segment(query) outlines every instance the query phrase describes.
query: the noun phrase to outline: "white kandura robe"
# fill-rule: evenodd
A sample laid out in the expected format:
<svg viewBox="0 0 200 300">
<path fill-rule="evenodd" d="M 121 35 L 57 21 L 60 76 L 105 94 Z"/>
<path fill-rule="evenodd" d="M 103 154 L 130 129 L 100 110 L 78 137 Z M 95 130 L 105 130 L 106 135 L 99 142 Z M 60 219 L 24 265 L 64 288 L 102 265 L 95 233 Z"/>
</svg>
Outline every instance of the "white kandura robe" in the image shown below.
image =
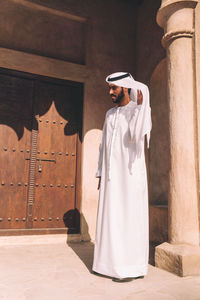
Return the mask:
<svg viewBox="0 0 200 300">
<path fill-rule="evenodd" d="M 148 219 L 148 197 L 147 180 L 144 150 L 144 136 L 147 134 L 148 141 L 151 128 L 151 122 L 149 101 L 145 109 L 145 104 L 137 105 L 135 101 L 130 101 L 127 105 L 110 109 L 106 115 L 100 148 L 98 168 L 96 176 L 101 176 L 101 183 L 98 212 L 95 245 L 93 267 L 93 271 L 109 276 L 119 278 L 143 276 L 147 274 L 149 246 Z M 144 85 L 143 93 L 145 102 L 148 97 L 148 88 Z"/>
</svg>

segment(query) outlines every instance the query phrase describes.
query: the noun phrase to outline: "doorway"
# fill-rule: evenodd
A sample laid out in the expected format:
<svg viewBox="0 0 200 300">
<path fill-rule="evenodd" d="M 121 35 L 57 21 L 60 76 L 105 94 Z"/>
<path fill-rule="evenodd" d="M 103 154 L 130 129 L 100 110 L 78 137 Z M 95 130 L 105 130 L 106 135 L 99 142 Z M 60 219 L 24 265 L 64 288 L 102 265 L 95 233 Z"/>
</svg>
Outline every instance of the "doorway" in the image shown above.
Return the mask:
<svg viewBox="0 0 200 300">
<path fill-rule="evenodd" d="M 80 233 L 80 179 L 82 127 L 83 97 L 83 85 L 66 81 L 35 76 L 17 72 L 1 72 L 0 76 L 0 163 L 1 167 L 0 178 L 0 235 L 58 233 L 64 232 L 73 233 Z"/>
</svg>

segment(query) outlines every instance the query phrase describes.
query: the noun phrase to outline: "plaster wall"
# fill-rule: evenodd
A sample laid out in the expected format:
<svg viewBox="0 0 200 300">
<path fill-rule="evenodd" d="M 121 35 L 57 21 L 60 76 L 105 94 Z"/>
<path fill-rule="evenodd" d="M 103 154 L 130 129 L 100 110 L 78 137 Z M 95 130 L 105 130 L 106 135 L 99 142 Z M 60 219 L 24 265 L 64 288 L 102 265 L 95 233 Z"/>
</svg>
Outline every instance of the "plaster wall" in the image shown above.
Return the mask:
<svg viewBox="0 0 200 300">
<path fill-rule="evenodd" d="M 101 137 L 101 131 L 106 111 L 111 107 L 111 101 L 107 93 L 107 87 L 104 80 L 108 74 L 117 71 L 128 71 L 134 74 L 135 58 L 135 16 L 136 10 L 132 1 L 106 0 L 97 1 L 87 0 L 83 1 L 61 0 L 54 1 L 50 0 L 7 0 L 6 4 L 1 0 L 0 13 L 4 17 L 4 21 L 0 22 L 0 31 L 2 35 L 0 39 L 0 67 L 12 69 L 52 77 L 82 82 L 84 83 L 84 105 L 83 128 L 82 165 L 82 234 L 81 239 L 94 239 L 95 234 L 96 216 L 98 199 L 97 182 L 95 175 L 98 153 L 98 147 Z M 55 29 L 52 22 L 58 22 L 60 31 Z M 6 35 L 3 30 L 4 23 L 6 23 Z M 29 35 L 34 30 L 33 41 Z M 48 28 L 52 28 L 52 34 L 48 32 Z M 37 20 L 43 20 L 44 26 Z M 44 39 L 40 37 L 45 37 L 45 43 L 41 44 Z M 44 23 L 49 21 L 49 27 Z M 65 32 L 68 40 L 65 42 Z M 7 18 L 13 21 L 8 23 Z M 69 31 L 74 33 L 71 37 Z M 63 40 L 58 40 L 57 35 Z M 64 33 L 62 29 L 62 23 L 64 27 Z M 82 40 L 78 41 L 81 36 Z M 70 44 L 72 48 L 69 50 Z"/>
<path fill-rule="evenodd" d="M 168 196 L 169 174 L 170 165 L 169 132 L 169 108 L 167 96 L 167 72 L 166 59 L 163 59 L 155 69 L 151 77 L 150 82 L 151 103 L 152 111 L 152 124 L 153 128 L 151 136 L 151 146 L 149 152 L 149 183 L 150 205 L 150 241 L 156 243 L 160 243 L 168 240 Z"/>
<path fill-rule="evenodd" d="M 168 240 L 168 209 L 167 205 L 168 201 L 168 191 L 169 161 L 170 156 L 169 151 L 169 112 L 167 100 L 167 79 L 166 58 L 166 53 L 161 44 L 161 40 L 163 35 L 163 30 L 156 24 L 156 14 L 161 4 L 161 0 L 144 0 L 138 9 L 137 20 L 136 43 L 136 72 L 137 80 L 144 82 L 149 86 L 150 92 L 150 98 L 152 117 L 152 130 L 151 135 L 150 148 L 147 152 L 146 159 L 148 163 L 149 191 L 149 197 L 150 207 L 149 212 L 150 234 L 150 242 L 154 245 Z"/>
<path fill-rule="evenodd" d="M 200 159 L 200 2 L 199 2 L 196 7 L 195 12 L 195 37 L 194 41 L 195 49 L 195 64 L 196 78 L 196 82 L 195 86 L 196 90 L 196 101 L 195 105 L 197 109 L 196 113 L 197 123 L 197 133 L 196 138 L 198 151 L 197 155 L 198 159 L 198 183 L 200 186 L 200 165 L 199 167 Z M 200 223 L 200 196 L 199 198 L 199 225 Z M 200 233 L 200 228 L 199 231 Z"/>
<path fill-rule="evenodd" d="M 163 34 L 163 30 L 158 26 L 156 22 L 156 18 L 157 10 L 159 9 L 161 2 L 160 0 L 144 0 L 140 6 L 139 4 L 136 19 L 137 28 L 136 37 L 136 74 L 137 80 L 149 84 L 151 76 L 155 68 L 166 55 L 164 50 L 161 45 L 161 39 Z"/>
<path fill-rule="evenodd" d="M 169 161 L 169 134 L 168 130 L 169 122 L 169 112 L 167 100 L 167 75 L 166 62 L 165 58 L 166 54 L 161 44 L 161 40 L 163 35 L 163 30 L 156 24 L 156 14 L 161 2 L 160 0 L 146 0 L 139 7 L 137 18 L 136 47 L 136 69 L 137 79 L 147 84 L 150 90 L 150 99 L 152 115 L 152 127 L 150 149 L 147 154 L 149 174 L 149 182 L 150 204 L 167 204 Z"/>
<path fill-rule="evenodd" d="M 168 185 L 170 165 L 169 136 L 169 110 L 167 98 L 167 75 L 166 61 L 160 59 L 165 56 L 165 50 L 160 48 L 157 43 L 161 40 L 163 33 L 163 29 L 153 29 L 152 31 L 155 39 L 155 43 L 152 42 L 151 37 L 143 39 L 138 46 L 139 54 L 137 49 L 137 64 L 136 68 L 138 77 L 142 80 L 148 82 L 150 77 L 150 88 L 152 115 L 153 127 L 151 139 L 151 145 L 149 153 L 149 159 L 150 213 L 150 240 L 157 243 L 167 241 L 167 219 Z M 199 135 L 200 131 L 200 20 L 200 3 L 198 3 L 195 12 L 195 25 L 194 49 L 194 61 L 193 70 L 196 77 L 194 89 L 196 93 L 194 106 L 195 126 L 196 131 L 192 133 L 195 135 L 195 151 L 198 164 L 196 165 L 198 176 L 199 178 L 200 144 L 200 139 Z M 143 72 L 143 68 L 141 63 L 145 56 L 150 57 L 147 70 Z M 144 12 L 144 8 L 151 3 L 144 2 L 141 8 Z M 140 22 L 139 28 L 143 33 L 142 26 L 146 26 Z M 200 199 L 199 201 L 199 216 L 200 214 Z M 137 36 L 141 37 L 141 34 L 138 35 L 138 30 L 137 32 Z M 156 20 L 153 16 L 151 20 Z M 184 19 L 184 15 L 180 16 Z M 184 128 L 179 129 L 184 131 Z"/>
<path fill-rule="evenodd" d="M 166 59 L 163 59 L 155 69 L 151 77 L 150 84 L 151 97 L 152 115 L 152 126 L 153 128 L 151 136 L 151 147 L 149 153 L 149 161 L 150 159 L 149 167 L 150 177 L 149 181 L 150 185 L 150 203 L 153 204 L 163 205 L 168 203 L 168 180 L 170 164 L 169 133 L 169 106 L 167 96 L 167 72 Z"/>
</svg>

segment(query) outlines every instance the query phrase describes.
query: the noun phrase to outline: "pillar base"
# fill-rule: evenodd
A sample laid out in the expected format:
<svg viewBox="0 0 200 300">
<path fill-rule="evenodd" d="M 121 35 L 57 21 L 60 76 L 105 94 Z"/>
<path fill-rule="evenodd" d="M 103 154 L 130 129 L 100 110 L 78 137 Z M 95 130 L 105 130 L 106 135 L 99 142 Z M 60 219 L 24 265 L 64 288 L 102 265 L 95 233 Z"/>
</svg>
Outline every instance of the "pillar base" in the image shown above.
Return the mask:
<svg viewBox="0 0 200 300">
<path fill-rule="evenodd" d="M 176 244 L 170 244 L 166 242 L 156 247 L 155 252 L 155 263 L 156 267 L 163 269 L 180 276 L 182 277 L 187 276 L 196 275 L 200 275 L 200 247 L 197 247 L 184 244 L 174 245 Z"/>
</svg>

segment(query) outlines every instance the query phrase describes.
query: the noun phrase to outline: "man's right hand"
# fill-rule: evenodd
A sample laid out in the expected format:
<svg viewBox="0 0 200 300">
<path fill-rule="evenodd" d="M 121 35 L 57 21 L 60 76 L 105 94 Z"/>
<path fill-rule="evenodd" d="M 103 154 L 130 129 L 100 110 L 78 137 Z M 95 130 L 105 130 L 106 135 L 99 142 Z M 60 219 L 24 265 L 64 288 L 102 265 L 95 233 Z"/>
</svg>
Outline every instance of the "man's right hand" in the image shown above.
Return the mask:
<svg viewBox="0 0 200 300">
<path fill-rule="evenodd" d="M 98 188 L 97 187 L 98 191 L 100 189 L 101 181 L 101 177 L 99 177 Z"/>
</svg>

